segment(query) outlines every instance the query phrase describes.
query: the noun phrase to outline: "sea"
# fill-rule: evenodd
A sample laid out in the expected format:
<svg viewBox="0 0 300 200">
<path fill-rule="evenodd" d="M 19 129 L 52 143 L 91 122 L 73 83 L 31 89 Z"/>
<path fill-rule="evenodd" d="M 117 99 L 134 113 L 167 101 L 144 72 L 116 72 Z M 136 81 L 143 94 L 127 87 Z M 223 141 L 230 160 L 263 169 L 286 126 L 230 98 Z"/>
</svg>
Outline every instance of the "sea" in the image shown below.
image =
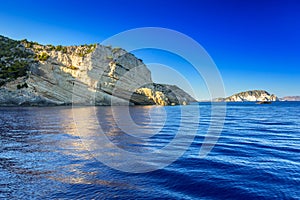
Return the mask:
<svg viewBox="0 0 300 200">
<path fill-rule="evenodd" d="M 212 116 L 212 109 L 219 106 L 204 102 L 185 106 L 138 106 L 126 107 L 122 106 L 82 107 L 0 107 L 0 199 L 209 199 L 300 199 L 300 102 L 275 102 L 271 104 L 239 103 L 226 103 L 224 119 Z M 212 138 L 204 156 L 199 154 L 208 137 Z M 209 133 L 209 127 L 219 120 L 219 129 Z"/>
</svg>

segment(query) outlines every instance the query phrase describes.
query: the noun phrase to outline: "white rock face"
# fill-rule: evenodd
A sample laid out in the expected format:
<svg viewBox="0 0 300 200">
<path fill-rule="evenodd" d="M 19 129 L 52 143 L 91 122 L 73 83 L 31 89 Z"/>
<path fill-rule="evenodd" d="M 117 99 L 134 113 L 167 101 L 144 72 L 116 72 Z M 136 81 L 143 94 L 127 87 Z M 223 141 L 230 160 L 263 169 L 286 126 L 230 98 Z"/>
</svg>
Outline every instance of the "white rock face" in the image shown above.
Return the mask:
<svg viewBox="0 0 300 200">
<path fill-rule="evenodd" d="M 88 105 L 125 105 L 129 104 L 134 105 L 156 104 L 161 105 L 185 104 L 196 100 L 176 86 L 162 85 L 153 83 L 151 77 L 151 73 L 142 61 L 136 58 L 133 54 L 129 53 L 122 49 L 118 48 L 113 49 L 110 47 L 100 45 L 96 45 L 88 48 L 85 46 L 76 46 L 64 47 L 64 50 L 47 49 L 45 46 L 39 46 L 39 50 L 33 50 L 36 54 L 40 55 L 44 54 L 49 56 L 47 59 L 39 61 L 30 65 L 30 71 L 27 78 L 20 78 L 13 82 L 6 83 L 0 90 L 0 105 L 66 105 L 74 103 Z M 28 88 L 17 89 L 15 85 L 27 83 Z"/>
<path fill-rule="evenodd" d="M 279 100 L 273 93 L 272 95 L 267 92 L 263 90 L 251 90 L 253 91 L 240 92 L 242 93 L 235 94 L 231 96 L 224 99 L 227 102 L 240 102 L 249 101 L 253 102 L 258 101 L 279 101 Z"/>
</svg>

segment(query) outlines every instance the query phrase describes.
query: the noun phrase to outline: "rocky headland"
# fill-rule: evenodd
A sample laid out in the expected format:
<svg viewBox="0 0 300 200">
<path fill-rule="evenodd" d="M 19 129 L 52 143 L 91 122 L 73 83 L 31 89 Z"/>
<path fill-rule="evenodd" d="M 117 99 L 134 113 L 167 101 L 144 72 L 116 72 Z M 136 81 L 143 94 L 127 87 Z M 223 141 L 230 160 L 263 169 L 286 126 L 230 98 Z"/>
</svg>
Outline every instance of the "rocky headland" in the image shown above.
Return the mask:
<svg viewBox="0 0 300 200">
<path fill-rule="evenodd" d="M 133 54 L 127 52 L 121 48 L 114 48 L 98 44 L 74 46 L 63 46 L 43 45 L 25 40 L 18 41 L 10 39 L 6 37 L 0 36 L 0 106 L 19 106 L 24 105 L 33 106 L 56 105 L 129 105 L 170 105 L 187 104 L 196 100 L 178 87 L 174 85 L 170 85 L 153 83 L 150 70 L 146 66 L 141 59 L 136 58 Z"/>
</svg>

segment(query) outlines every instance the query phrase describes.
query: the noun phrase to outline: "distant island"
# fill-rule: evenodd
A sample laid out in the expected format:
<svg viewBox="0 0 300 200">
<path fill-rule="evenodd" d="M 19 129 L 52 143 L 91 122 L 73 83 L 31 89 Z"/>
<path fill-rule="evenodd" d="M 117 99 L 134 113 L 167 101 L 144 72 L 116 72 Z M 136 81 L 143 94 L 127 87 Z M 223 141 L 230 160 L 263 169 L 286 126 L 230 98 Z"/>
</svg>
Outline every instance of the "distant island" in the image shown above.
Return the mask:
<svg viewBox="0 0 300 200">
<path fill-rule="evenodd" d="M 114 48 L 97 44 L 74 46 L 63 46 L 43 45 L 25 40 L 17 41 L 0 35 L 0 106 L 16 106 L 71 105 L 72 103 L 80 105 L 128 105 L 126 104 L 135 105 L 171 105 L 186 104 L 197 101 L 180 88 L 174 85 L 170 85 L 153 83 L 150 70 L 146 66 L 141 59 L 136 58 L 133 54 L 127 52 L 121 48 Z"/>
<path fill-rule="evenodd" d="M 213 102 L 265 102 L 284 101 L 300 101 L 300 96 L 289 96 L 281 98 L 278 98 L 275 94 L 271 94 L 268 92 L 264 90 L 248 90 L 250 91 L 246 91 L 234 94 L 228 97 L 224 98 L 219 98 L 213 99 Z"/>
<path fill-rule="evenodd" d="M 241 92 L 230 96 L 226 98 L 218 98 L 213 100 L 213 101 L 220 102 L 250 102 L 269 101 L 279 101 L 279 99 L 276 95 L 268 93 L 267 91 L 263 90 L 251 90 L 249 91 Z"/>
</svg>

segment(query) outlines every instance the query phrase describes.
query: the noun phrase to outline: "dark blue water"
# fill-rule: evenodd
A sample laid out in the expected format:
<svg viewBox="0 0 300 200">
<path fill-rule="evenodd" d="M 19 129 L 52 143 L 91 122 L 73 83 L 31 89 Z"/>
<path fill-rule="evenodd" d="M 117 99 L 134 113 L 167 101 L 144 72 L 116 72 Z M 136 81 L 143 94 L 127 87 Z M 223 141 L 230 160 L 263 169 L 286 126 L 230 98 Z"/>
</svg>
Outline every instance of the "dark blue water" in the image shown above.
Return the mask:
<svg viewBox="0 0 300 200">
<path fill-rule="evenodd" d="M 228 103 L 225 125 L 218 142 L 210 153 L 204 158 L 199 158 L 198 154 L 210 121 L 210 104 L 200 103 L 201 118 L 196 137 L 194 141 L 182 157 L 167 167 L 147 173 L 136 174 L 123 172 L 110 168 L 95 159 L 82 143 L 73 120 L 72 108 L 68 107 L 38 108 L 0 108 L 0 198 L 9 199 L 154 199 L 300 199 L 300 102 L 280 102 L 269 105 L 258 105 L 251 103 Z M 109 138 L 121 148 L 136 151 L 144 145 L 136 146 L 129 142 L 132 137 L 125 134 L 113 122 L 110 107 L 96 107 L 96 114 L 107 132 Z M 174 138 L 178 129 L 177 118 L 180 106 L 164 107 L 168 116 L 160 137 L 154 136 L 148 139 L 147 146 L 161 148 Z M 149 107 L 133 107 L 130 111 L 133 118 L 139 125 L 148 119 Z M 187 115 L 183 126 L 190 127 L 195 125 L 189 119 Z M 186 107 L 193 113 L 195 106 L 191 105 Z M 92 109 L 88 108 L 77 108 L 84 112 Z"/>
</svg>

